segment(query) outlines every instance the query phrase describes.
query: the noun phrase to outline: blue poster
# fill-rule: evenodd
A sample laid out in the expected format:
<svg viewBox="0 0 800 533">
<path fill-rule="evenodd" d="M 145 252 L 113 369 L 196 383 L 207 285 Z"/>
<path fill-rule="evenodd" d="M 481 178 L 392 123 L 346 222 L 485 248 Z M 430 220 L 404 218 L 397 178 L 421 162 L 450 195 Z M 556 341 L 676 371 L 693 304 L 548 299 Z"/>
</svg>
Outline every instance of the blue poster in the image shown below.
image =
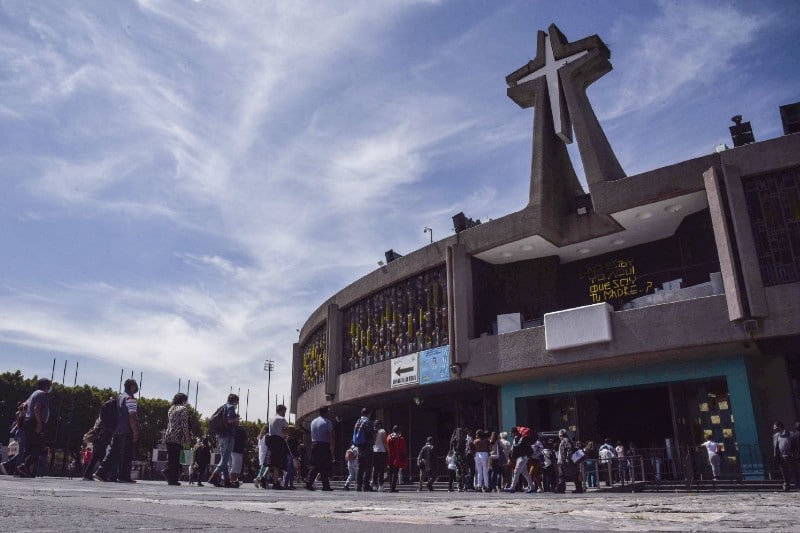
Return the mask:
<svg viewBox="0 0 800 533">
<path fill-rule="evenodd" d="M 419 366 L 419 382 L 421 385 L 447 381 L 450 379 L 450 370 L 449 345 L 442 346 L 419 352 L 418 364 Z"/>
</svg>

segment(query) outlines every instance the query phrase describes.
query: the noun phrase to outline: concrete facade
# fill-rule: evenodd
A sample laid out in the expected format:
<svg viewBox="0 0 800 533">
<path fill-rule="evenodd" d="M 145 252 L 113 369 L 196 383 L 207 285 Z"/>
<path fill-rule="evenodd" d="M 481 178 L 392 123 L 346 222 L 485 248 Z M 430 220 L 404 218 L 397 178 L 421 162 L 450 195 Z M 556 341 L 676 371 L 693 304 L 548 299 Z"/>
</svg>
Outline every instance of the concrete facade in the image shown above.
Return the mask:
<svg viewBox="0 0 800 533">
<path fill-rule="evenodd" d="M 385 416 L 400 416 L 398 409 L 429 397 L 442 396 L 457 404 L 469 396 L 494 397 L 496 401 L 483 404 L 483 421 L 497 420 L 497 430 L 520 424 L 537 427 L 541 421 L 528 419 L 525 402 L 554 402 L 562 396 L 626 389 L 669 386 L 673 419 L 669 437 L 687 445 L 699 445 L 698 432 L 723 430 L 710 426 L 679 428 L 672 384 L 681 383 L 688 403 L 698 403 L 693 394 L 706 394 L 703 379 L 722 383 L 725 410 L 731 422 L 723 429 L 727 445 L 757 446 L 768 453 L 766 426 L 774 417 L 792 422 L 798 417 L 792 361 L 800 355 L 800 281 L 765 286 L 754 224 L 743 182 L 776 172 L 800 167 L 800 135 L 790 135 L 708 155 L 630 177 L 624 174 L 585 96 L 586 87 L 611 69 L 608 50 L 597 35 L 570 44 L 555 26 L 539 34 L 537 58 L 508 77 L 509 96 L 522 107 L 535 107 L 530 202 L 523 210 L 470 228 L 412 252 L 364 276 L 322 303 L 302 328 L 296 345 L 291 409 L 305 425 L 320 406 L 330 405 L 345 423 L 363 404 L 386 410 Z M 446 339 L 450 349 L 449 382 L 393 389 L 389 385 L 391 354 L 345 368 L 343 347 L 354 341 L 342 313 L 436 267 L 446 270 Z M 561 76 L 566 105 L 561 118 L 573 124 L 587 178 L 590 200 L 587 211 L 576 209 L 576 199 L 583 194 L 551 113 L 547 113 L 549 87 L 544 78 L 531 77 L 546 64 L 545 45 L 549 37 L 555 59 L 586 53 L 565 66 Z M 570 315 L 575 309 L 602 302 L 609 329 L 599 343 L 580 341 L 592 331 L 579 331 L 581 320 L 567 327 L 546 323 L 545 314 Z M 327 333 L 324 381 L 315 385 L 301 379 L 308 362 L 303 348 L 322 327 Z M 626 303 L 666 287 L 697 286 L 721 277 L 724 294 L 695 291 L 655 300 L 666 303 L 622 309 Z M 398 320 L 388 306 L 379 323 L 367 332 L 367 350 L 381 343 L 383 353 L 391 353 L 396 329 L 405 330 L 405 314 Z M 522 329 L 497 335 L 487 324 L 492 316 L 521 313 Z M 408 330 L 424 331 L 431 301 L 417 310 L 408 309 Z M 570 428 L 577 436 L 599 437 L 577 424 Z M 420 412 L 408 406 L 408 423 Z M 415 351 L 425 347 L 418 332 Z M 452 412 L 459 416 L 464 412 L 456 405 Z"/>
</svg>

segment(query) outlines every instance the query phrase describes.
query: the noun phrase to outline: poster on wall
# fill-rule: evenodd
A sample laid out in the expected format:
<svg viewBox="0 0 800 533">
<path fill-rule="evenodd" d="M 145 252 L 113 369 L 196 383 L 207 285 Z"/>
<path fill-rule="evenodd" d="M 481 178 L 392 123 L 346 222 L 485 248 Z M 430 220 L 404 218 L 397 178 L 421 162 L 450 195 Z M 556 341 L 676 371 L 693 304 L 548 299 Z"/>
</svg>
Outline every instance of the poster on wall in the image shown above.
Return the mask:
<svg viewBox="0 0 800 533">
<path fill-rule="evenodd" d="M 414 353 L 406 356 L 395 358 L 391 360 L 390 384 L 391 388 L 400 387 L 419 384 L 418 353 Z"/>
<path fill-rule="evenodd" d="M 445 345 L 419 352 L 419 383 L 423 385 L 446 381 L 450 381 L 449 360 L 449 345 Z"/>
</svg>

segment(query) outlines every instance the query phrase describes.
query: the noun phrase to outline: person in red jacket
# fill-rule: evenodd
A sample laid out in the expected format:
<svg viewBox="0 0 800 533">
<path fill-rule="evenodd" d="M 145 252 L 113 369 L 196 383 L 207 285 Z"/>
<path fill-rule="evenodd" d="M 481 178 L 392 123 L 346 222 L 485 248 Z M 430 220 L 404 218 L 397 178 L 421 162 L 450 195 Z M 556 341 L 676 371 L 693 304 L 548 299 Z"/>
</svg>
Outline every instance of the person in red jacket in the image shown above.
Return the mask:
<svg viewBox="0 0 800 533">
<path fill-rule="evenodd" d="M 406 441 L 399 426 L 395 425 L 391 433 L 388 437 L 386 443 L 388 458 L 390 482 L 390 491 L 395 493 L 399 492 L 396 488 L 400 469 L 406 468 L 408 464 L 406 445 Z"/>
</svg>

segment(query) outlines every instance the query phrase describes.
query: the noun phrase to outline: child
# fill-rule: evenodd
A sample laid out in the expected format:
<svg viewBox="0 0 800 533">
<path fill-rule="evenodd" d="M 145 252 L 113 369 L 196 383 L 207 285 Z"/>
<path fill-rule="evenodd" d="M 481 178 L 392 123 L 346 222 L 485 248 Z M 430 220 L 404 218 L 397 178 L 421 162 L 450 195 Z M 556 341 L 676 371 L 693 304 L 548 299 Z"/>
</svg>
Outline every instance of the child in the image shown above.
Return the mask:
<svg viewBox="0 0 800 533">
<path fill-rule="evenodd" d="M 455 453 L 453 449 L 450 449 L 446 457 L 446 462 L 448 474 L 448 491 L 451 492 L 454 490 L 453 485 L 456 478 L 456 471 L 457 469 Z"/>
<path fill-rule="evenodd" d="M 344 486 L 344 490 L 350 490 L 350 483 L 356 483 L 358 471 L 358 448 L 352 443 L 345 453 L 346 464 L 348 469 L 348 476 Z"/>
<path fill-rule="evenodd" d="M 260 432 L 258 436 L 258 456 L 260 468 L 254 482 L 255 486 L 258 488 L 266 489 L 267 481 L 265 474 L 269 463 L 269 450 L 266 442 L 268 431 L 268 427 L 266 424 Z"/>
</svg>

